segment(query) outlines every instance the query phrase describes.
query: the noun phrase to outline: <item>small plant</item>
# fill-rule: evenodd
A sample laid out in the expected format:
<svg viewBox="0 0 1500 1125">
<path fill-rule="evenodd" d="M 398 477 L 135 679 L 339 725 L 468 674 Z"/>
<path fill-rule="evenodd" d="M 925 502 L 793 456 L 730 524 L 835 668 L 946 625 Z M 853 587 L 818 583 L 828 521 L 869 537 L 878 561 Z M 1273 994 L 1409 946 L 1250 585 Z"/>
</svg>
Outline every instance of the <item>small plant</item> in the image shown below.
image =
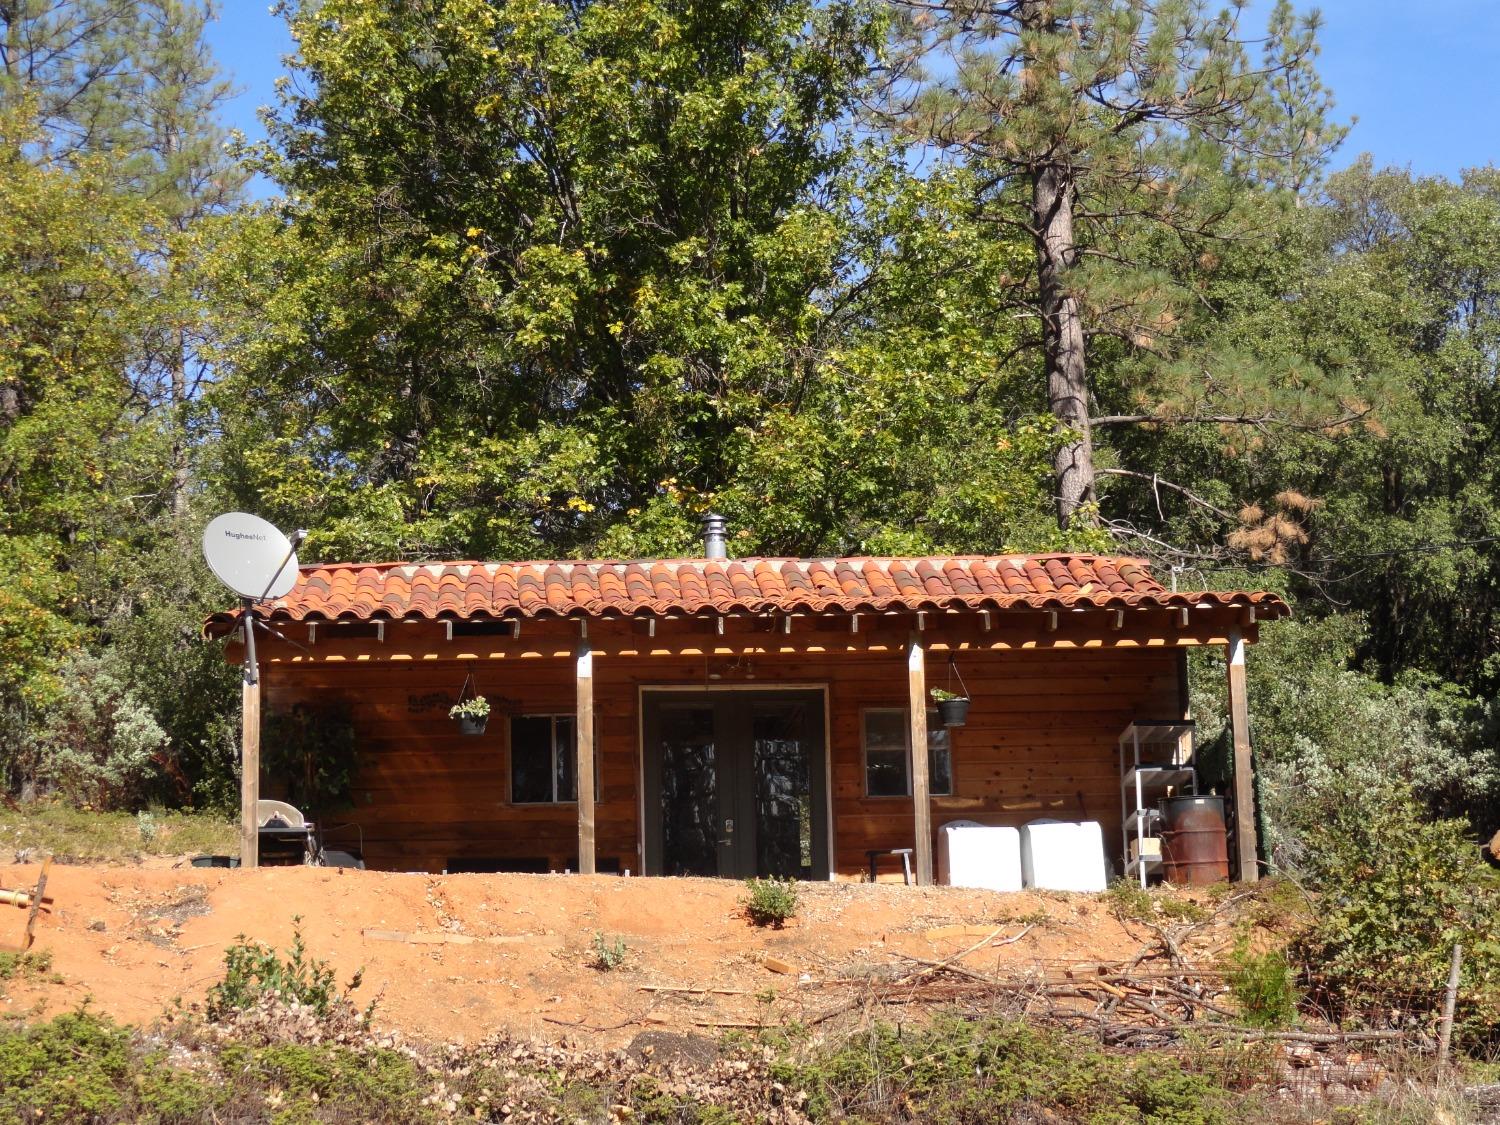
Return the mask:
<svg viewBox="0 0 1500 1125">
<path fill-rule="evenodd" d="M 1299 998 L 1294 982 L 1294 973 L 1283 951 L 1277 950 L 1256 954 L 1250 950 L 1247 938 L 1242 937 L 1228 960 L 1230 969 L 1225 978 L 1240 1008 L 1242 1021 L 1249 1026 L 1270 1029 L 1288 1028 L 1295 1019 Z"/>
<path fill-rule="evenodd" d="M 780 928 L 796 913 L 798 898 L 794 880 L 789 879 L 767 878 L 763 879 L 753 877 L 745 881 L 749 896 L 742 900 L 748 917 L 756 925 Z"/>
<path fill-rule="evenodd" d="M 155 816 L 151 812 L 141 811 L 136 814 L 137 828 L 142 844 L 149 846 L 155 842 L 161 827 Z"/>
<path fill-rule="evenodd" d="M 937 703 L 966 699 L 967 697 L 958 693 L 938 687 L 932 687 L 929 692 L 932 699 Z"/>
<path fill-rule="evenodd" d="M 1111 910 L 1120 920 L 1151 924 L 1161 921 L 1174 922 L 1200 922 L 1209 918 L 1209 912 L 1192 900 L 1172 893 L 1169 888 L 1160 887 L 1153 891 L 1141 888 L 1135 879 L 1123 877 L 1111 883 L 1107 893 Z"/>
<path fill-rule="evenodd" d="M 310 1007 L 321 1017 L 327 1017 L 340 1005 L 354 1006 L 348 995 L 362 983 L 362 971 L 356 973 L 342 992 L 338 990 L 333 969 L 323 960 L 308 957 L 300 929 L 301 916 L 294 916 L 294 941 L 284 959 L 270 946 L 245 940 L 243 935 L 225 952 L 225 978 L 208 991 L 207 1015 L 213 1021 L 223 1020 L 233 1012 L 253 1007 L 264 997 L 271 996 Z M 373 1003 L 365 1013 L 366 1023 L 372 1013 Z"/>
<path fill-rule="evenodd" d="M 0 952 L 0 981 L 18 978 L 40 977 L 50 970 L 52 962 L 52 956 L 49 950 L 21 952 Z"/>
<path fill-rule="evenodd" d="M 489 702 L 483 695 L 476 695 L 466 698 L 461 697 L 458 703 L 451 708 L 449 714 L 451 719 L 459 725 L 461 733 L 467 736 L 481 736 L 485 731 L 491 709 Z"/>
<path fill-rule="evenodd" d="M 461 701 L 450 708 L 449 717 L 455 720 L 462 720 L 481 721 L 487 719 L 491 710 L 490 705 L 486 697 L 478 695 Z"/>
<path fill-rule="evenodd" d="M 1110 884 L 1107 893 L 1109 905 L 1112 913 L 1122 920 L 1139 922 L 1151 920 L 1154 914 L 1152 898 L 1148 891 L 1140 886 L 1137 880 L 1127 877 L 1121 877 Z"/>
<path fill-rule="evenodd" d="M 608 940 L 601 931 L 595 931 L 592 938 L 593 966 L 601 971 L 611 971 L 623 965 L 626 955 L 626 942 L 618 936 Z"/>
</svg>

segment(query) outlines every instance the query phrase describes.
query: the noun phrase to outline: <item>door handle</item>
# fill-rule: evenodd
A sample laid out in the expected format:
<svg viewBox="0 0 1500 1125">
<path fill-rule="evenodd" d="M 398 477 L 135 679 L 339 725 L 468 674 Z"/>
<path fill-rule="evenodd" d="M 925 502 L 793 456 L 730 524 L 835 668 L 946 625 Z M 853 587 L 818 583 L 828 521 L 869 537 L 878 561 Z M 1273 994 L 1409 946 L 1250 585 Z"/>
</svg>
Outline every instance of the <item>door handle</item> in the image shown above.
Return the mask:
<svg viewBox="0 0 1500 1125">
<path fill-rule="evenodd" d="M 732 843 L 734 827 L 734 822 L 733 818 L 725 818 L 723 825 L 724 837 L 720 838 L 718 842 L 722 845 L 726 845 Z"/>
</svg>

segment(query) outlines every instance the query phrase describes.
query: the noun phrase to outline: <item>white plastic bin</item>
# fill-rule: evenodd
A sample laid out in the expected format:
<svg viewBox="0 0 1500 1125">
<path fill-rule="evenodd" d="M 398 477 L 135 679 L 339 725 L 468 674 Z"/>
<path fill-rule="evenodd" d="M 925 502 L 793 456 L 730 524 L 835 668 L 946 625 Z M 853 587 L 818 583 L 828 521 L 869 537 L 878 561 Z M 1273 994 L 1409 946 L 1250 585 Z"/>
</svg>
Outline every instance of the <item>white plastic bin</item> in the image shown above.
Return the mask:
<svg viewBox="0 0 1500 1125">
<path fill-rule="evenodd" d="M 964 820 L 950 822 L 940 827 L 938 844 L 938 882 L 948 885 L 1002 891 L 1019 891 L 1023 888 L 1020 834 L 1014 827 L 992 827 Z"/>
<path fill-rule="evenodd" d="M 1079 823 L 1040 819 L 1023 826 L 1020 831 L 1020 846 L 1022 873 L 1026 887 L 1068 891 L 1097 892 L 1107 888 L 1107 870 L 1100 823 L 1091 821 Z"/>
</svg>

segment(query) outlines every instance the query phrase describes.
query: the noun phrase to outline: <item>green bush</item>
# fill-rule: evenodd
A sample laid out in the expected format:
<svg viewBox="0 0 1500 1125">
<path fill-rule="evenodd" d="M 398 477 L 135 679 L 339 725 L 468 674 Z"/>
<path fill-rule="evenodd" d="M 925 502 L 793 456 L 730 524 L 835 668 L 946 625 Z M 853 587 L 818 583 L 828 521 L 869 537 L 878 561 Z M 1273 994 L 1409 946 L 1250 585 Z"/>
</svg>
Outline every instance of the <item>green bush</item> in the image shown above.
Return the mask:
<svg viewBox="0 0 1500 1125">
<path fill-rule="evenodd" d="M 61 670 L 62 693 L 47 714 L 38 739 L 34 781 L 39 792 L 55 791 L 72 804 L 97 809 L 117 809 L 131 806 L 140 797 L 153 770 L 156 756 L 167 749 L 169 739 L 151 710 L 104 659 L 81 651 L 68 658 Z"/>
<path fill-rule="evenodd" d="M 796 913 L 798 898 L 794 880 L 771 878 L 752 878 L 745 880 L 748 894 L 742 901 L 749 919 L 756 925 L 780 928 Z"/>
<path fill-rule="evenodd" d="M 1264 820 L 1263 848 L 1277 868 L 1295 873 L 1306 872 L 1311 835 L 1331 816 L 1354 808 L 1370 819 L 1384 815 L 1387 790 L 1394 782 L 1410 791 L 1428 810 L 1440 816 L 1459 815 L 1500 802 L 1500 745 L 1481 731 L 1482 708 L 1453 688 L 1410 676 L 1389 685 L 1354 663 L 1369 634 L 1362 614 L 1346 614 L 1277 623 L 1248 651 L 1249 694 L 1253 704 L 1257 787 Z M 1216 649 L 1194 652 L 1194 713 L 1200 715 L 1200 785 L 1226 784 L 1233 774 L 1222 736 L 1225 715 L 1223 657 Z"/>
<path fill-rule="evenodd" d="M 301 933 L 299 917 L 294 918 L 294 940 L 285 958 L 263 943 L 248 941 L 242 936 L 225 952 L 225 978 L 209 990 L 207 1012 L 210 1020 L 223 1020 L 233 1012 L 253 1007 L 265 997 L 275 997 L 310 1007 L 321 1017 L 328 1017 L 339 1006 L 354 1007 L 349 994 L 360 986 L 363 973 L 356 973 L 342 993 L 338 988 L 333 970 L 322 960 L 308 957 Z M 372 1010 L 367 1009 L 365 1016 L 367 1021 Z"/>
<path fill-rule="evenodd" d="M 1257 954 L 1251 951 L 1247 941 L 1242 939 L 1230 957 L 1226 983 L 1239 1006 L 1242 1022 L 1250 1026 L 1271 1029 L 1290 1027 L 1295 1020 L 1300 997 L 1294 981 L 1294 973 L 1284 951 L 1272 950 Z"/>
<path fill-rule="evenodd" d="M 298 808 L 323 814 L 346 807 L 351 803 L 351 787 L 359 765 L 358 746 L 349 707 L 343 703 L 312 705 L 298 704 L 285 712 L 273 713 L 267 717 L 265 736 L 265 768 L 270 775 L 283 778 L 288 786 L 287 799 Z"/>
<path fill-rule="evenodd" d="M 135 1122 L 168 1125 L 206 1120 L 219 1097 L 212 1086 L 195 1074 L 170 1066 L 159 1049 L 146 1050 L 129 1030 L 88 1012 L 75 1012 L 29 1029 L 0 1030 L 0 1120 L 19 1123 L 64 1122 Z"/>
<path fill-rule="evenodd" d="M 1215 1125 L 1235 1120 L 1226 1092 L 1171 1058 L 1111 1054 L 1080 1037 L 1019 1022 L 940 1016 L 927 1027 L 912 1029 L 879 1025 L 867 1035 L 854 1036 L 823 1056 L 778 1068 L 777 1077 L 788 1085 L 809 1092 L 808 1110 L 815 1121 L 853 1120 L 876 1125 L 917 1120 L 932 1125 L 970 1125 L 1011 1120 L 1061 1120 L 1174 1122 L 1178 1125 Z"/>
<path fill-rule="evenodd" d="M 333 1112 L 308 1117 L 356 1120 L 412 1121 L 429 1119 L 421 1104 L 431 1087 L 414 1060 L 389 1049 L 357 1051 L 339 1045 L 278 1043 L 252 1050 L 234 1046 L 222 1053 L 221 1064 L 237 1083 L 253 1095 L 275 1090 L 289 1096 L 292 1106 L 281 1106 L 282 1117 L 293 1117 L 299 1109 L 309 1111 L 318 1106 Z M 337 1110 L 358 1110 L 355 1116 L 346 1118 Z"/>
<path fill-rule="evenodd" d="M 1305 865 L 1310 879 L 1319 891 L 1319 908 L 1294 946 L 1316 998 L 1338 1018 L 1380 1023 L 1413 1018 L 1429 1020 L 1440 1010 L 1454 942 L 1464 947 L 1464 964 L 1459 993 L 1459 1028 L 1471 1043 L 1496 1036 L 1492 1013 L 1500 1009 L 1500 944 L 1493 919 L 1500 916 L 1500 883 L 1481 859 L 1465 821 L 1427 821 L 1424 807 L 1399 784 L 1389 783 L 1377 793 L 1382 814 L 1369 816 L 1364 800 L 1330 808 L 1324 821 L 1307 832 Z"/>
</svg>

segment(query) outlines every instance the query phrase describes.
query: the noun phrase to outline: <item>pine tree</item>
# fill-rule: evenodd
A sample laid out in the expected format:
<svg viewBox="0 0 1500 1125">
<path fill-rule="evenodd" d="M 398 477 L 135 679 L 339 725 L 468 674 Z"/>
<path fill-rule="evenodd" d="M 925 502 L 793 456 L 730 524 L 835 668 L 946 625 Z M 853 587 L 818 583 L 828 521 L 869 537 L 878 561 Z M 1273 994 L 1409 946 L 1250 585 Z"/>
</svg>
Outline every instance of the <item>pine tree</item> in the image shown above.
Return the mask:
<svg viewBox="0 0 1500 1125">
<path fill-rule="evenodd" d="M 1106 337 L 1142 352 L 1161 354 L 1179 316 L 1161 276 L 1143 270 L 1142 242 L 1153 227 L 1180 241 L 1202 240 L 1224 226 L 1236 209 L 1213 182 L 1237 163 L 1259 169 L 1281 166 L 1279 181 L 1303 188 L 1342 131 L 1326 123 L 1327 97 L 1311 72 L 1316 23 L 1296 23 L 1286 0 L 1279 3 L 1272 21 L 1274 39 L 1261 66 L 1250 64 L 1238 24 L 1240 6 L 1211 16 L 1199 0 L 943 0 L 906 6 L 904 47 L 879 112 L 903 136 L 937 145 L 982 173 L 979 203 L 999 224 L 1025 232 L 1035 247 L 1034 275 L 1015 303 L 1039 324 L 1048 408 L 1071 435 L 1055 456 L 1057 517 L 1064 528 L 1096 501 L 1090 355 Z M 1162 420 L 1167 411 L 1147 410 L 1137 420 Z"/>
</svg>

